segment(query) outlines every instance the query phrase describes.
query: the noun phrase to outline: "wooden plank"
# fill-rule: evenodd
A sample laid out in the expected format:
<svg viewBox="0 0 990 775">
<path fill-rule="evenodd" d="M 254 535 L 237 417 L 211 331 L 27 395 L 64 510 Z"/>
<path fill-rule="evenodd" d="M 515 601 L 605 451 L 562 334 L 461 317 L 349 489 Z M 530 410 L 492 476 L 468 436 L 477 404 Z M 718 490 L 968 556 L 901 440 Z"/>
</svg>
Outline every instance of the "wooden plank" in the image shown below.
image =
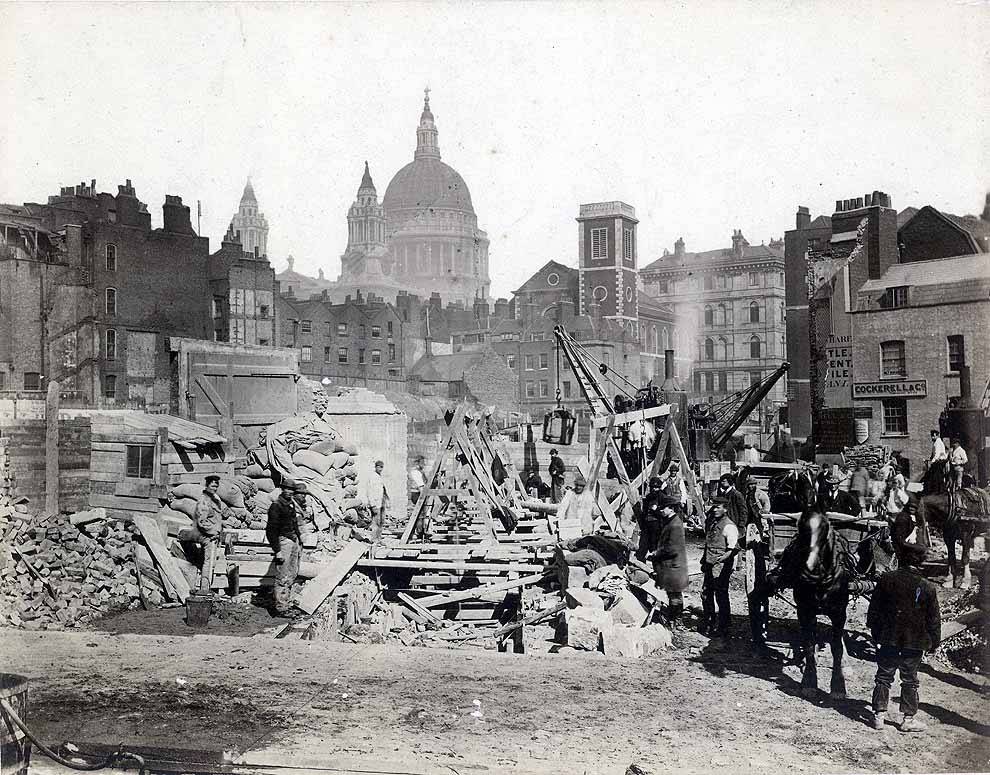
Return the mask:
<svg viewBox="0 0 990 775">
<path fill-rule="evenodd" d="M 265 531 L 258 529 L 228 529 L 224 531 L 225 535 L 232 536 L 235 543 L 256 544 L 268 546 L 268 543 Z M 302 545 L 306 548 L 315 548 L 317 544 L 317 537 L 314 535 L 305 535 L 302 539 Z"/>
<path fill-rule="evenodd" d="M 276 569 L 273 559 L 241 560 L 234 554 L 227 557 L 231 565 L 238 565 L 241 578 L 251 578 L 274 577 Z M 298 577 L 314 580 L 322 571 L 328 567 L 327 563 L 305 562 L 300 562 Z"/>
<path fill-rule="evenodd" d="M 507 591 L 540 582 L 550 574 L 550 571 L 526 576 L 518 579 L 480 586 L 450 594 L 440 594 L 421 599 L 416 602 L 425 608 L 429 608 L 471 599 L 483 599 L 486 595 L 503 593 Z"/>
<path fill-rule="evenodd" d="M 357 561 L 356 566 L 361 567 L 394 568 L 424 569 L 449 571 L 464 570 L 486 570 L 504 572 L 512 571 L 525 572 L 531 572 L 539 570 L 543 567 L 542 563 L 513 563 L 466 561 L 456 560 L 446 561 L 413 559 L 409 560 L 366 558 Z"/>
<path fill-rule="evenodd" d="M 151 516 L 136 515 L 133 521 L 138 528 L 148 548 L 159 567 L 163 576 L 167 576 L 168 582 L 173 588 L 179 602 L 184 603 L 190 591 L 189 585 L 174 559 L 166 547 L 161 535 L 158 524 Z"/>
<path fill-rule="evenodd" d="M 127 444 L 139 444 L 148 445 L 156 443 L 157 437 L 154 432 L 140 433 L 130 432 L 126 433 L 92 434 L 91 443 L 94 447 L 98 444 L 104 446 L 123 447 Z"/>
<path fill-rule="evenodd" d="M 358 540 L 351 540 L 331 561 L 316 578 L 307 583 L 301 591 L 296 605 L 306 613 L 313 614 L 317 609 L 351 570 L 356 562 L 368 551 L 370 545 Z"/>
<path fill-rule="evenodd" d="M 618 414 L 608 416 L 610 417 L 601 416 L 594 418 L 593 425 L 595 429 L 601 429 L 607 426 L 610 418 L 614 420 L 614 425 L 622 425 L 630 423 L 636 420 L 647 420 L 670 415 L 670 405 L 661 405 L 663 406 L 654 407 L 647 409 L 635 410 Z"/>
<path fill-rule="evenodd" d="M 441 621 L 433 612 L 419 605 L 411 596 L 404 592 L 397 592 L 397 598 L 416 614 L 427 621 L 438 623 Z"/>
<path fill-rule="evenodd" d="M 96 494 L 92 492 L 89 496 L 89 504 L 95 507 L 99 506 L 127 511 L 133 511 L 151 514 L 158 513 L 163 507 L 157 498 L 139 498 L 123 496 Z"/>
</svg>

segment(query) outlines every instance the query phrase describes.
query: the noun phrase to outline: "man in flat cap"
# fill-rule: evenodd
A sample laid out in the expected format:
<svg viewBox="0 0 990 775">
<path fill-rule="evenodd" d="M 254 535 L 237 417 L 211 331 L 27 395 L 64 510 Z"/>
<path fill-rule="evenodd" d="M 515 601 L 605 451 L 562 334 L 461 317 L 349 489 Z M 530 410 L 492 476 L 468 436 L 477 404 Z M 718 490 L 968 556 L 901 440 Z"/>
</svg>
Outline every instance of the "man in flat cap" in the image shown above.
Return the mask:
<svg viewBox="0 0 990 775">
<path fill-rule="evenodd" d="M 205 477 L 203 494 L 198 499 L 193 518 L 193 525 L 180 531 L 178 537 L 186 556 L 203 571 L 200 586 L 205 586 L 205 592 L 209 589 L 212 579 L 206 577 L 212 575 L 212 561 L 215 550 L 219 543 L 225 514 L 229 511 L 217 495 L 221 476 L 212 474 Z"/>
<path fill-rule="evenodd" d="M 282 616 L 290 616 L 292 586 L 298 574 L 302 541 L 301 525 L 305 517 L 305 498 L 308 487 L 303 483 L 287 478 L 282 479 L 280 496 L 269 506 L 266 530 L 266 537 L 275 554 L 275 570 L 274 605 L 276 614 Z"/>
</svg>

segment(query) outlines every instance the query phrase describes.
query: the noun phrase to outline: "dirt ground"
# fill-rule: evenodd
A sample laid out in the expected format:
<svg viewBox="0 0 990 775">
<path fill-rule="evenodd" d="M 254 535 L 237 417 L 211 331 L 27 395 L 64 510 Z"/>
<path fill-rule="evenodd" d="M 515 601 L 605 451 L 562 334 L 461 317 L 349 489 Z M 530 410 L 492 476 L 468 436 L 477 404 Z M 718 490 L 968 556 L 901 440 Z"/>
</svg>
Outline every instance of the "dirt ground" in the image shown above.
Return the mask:
<svg viewBox="0 0 990 775">
<path fill-rule="evenodd" d="M 762 661 L 750 655 L 739 589 L 735 589 L 734 639 L 719 643 L 689 631 L 676 635 L 677 649 L 657 658 L 635 661 L 574 652 L 516 655 L 481 649 L 445 650 L 280 640 L 200 634 L 189 637 L 113 634 L 109 632 L 0 632 L 5 669 L 31 677 L 31 720 L 46 740 L 160 746 L 213 752 L 232 751 L 282 763 L 349 757 L 353 760 L 404 762 L 409 769 L 434 764 L 452 772 L 531 773 L 621 773 L 634 762 L 648 772 L 916 772 L 985 771 L 990 769 L 990 703 L 978 693 L 984 679 L 930 660 L 921 677 L 922 714 L 930 725 L 926 735 L 904 735 L 892 725 L 877 733 L 867 725 L 874 670 L 869 642 L 854 632 L 845 668 L 850 700 L 830 706 L 823 694 L 815 703 L 799 696 L 799 669 L 787 663 L 787 641 L 794 633 L 789 606 L 774 600 L 771 639 L 778 643 L 776 661 Z M 830 662 L 827 649 L 819 654 L 820 680 L 827 687 Z M 851 628 L 862 628 L 865 600 L 851 609 Z M 699 603 L 695 589 L 687 605 Z"/>
</svg>

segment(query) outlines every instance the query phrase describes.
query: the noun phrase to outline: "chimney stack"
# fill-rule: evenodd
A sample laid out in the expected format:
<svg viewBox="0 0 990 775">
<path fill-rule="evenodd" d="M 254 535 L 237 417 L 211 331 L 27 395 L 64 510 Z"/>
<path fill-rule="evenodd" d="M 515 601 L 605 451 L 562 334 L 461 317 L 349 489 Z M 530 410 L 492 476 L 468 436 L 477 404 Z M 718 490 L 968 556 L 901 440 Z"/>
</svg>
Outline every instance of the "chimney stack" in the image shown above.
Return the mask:
<svg viewBox="0 0 990 775">
<path fill-rule="evenodd" d="M 809 208 L 805 206 L 799 206 L 796 215 L 796 229 L 804 229 L 810 226 L 811 218 Z"/>
<path fill-rule="evenodd" d="M 674 253 L 675 257 L 680 258 L 685 255 L 685 243 L 682 237 L 679 237 L 674 246 Z"/>
<path fill-rule="evenodd" d="M 674 370 L 675 366 L 674 359 L 674 350 L 670 349 L 666 349 L 664 352 L 664 376 L 665 380 L 672 380 L 674 377 Z"/>
<path fill-rule="evenodd" d="M 181 196 L 166 195 L 165 202 L 163 206 L 163 231 L 172 233 L 193 235 L 196 233 L 192 230 L 189 206 L 183 206 Z"/>
</svg>

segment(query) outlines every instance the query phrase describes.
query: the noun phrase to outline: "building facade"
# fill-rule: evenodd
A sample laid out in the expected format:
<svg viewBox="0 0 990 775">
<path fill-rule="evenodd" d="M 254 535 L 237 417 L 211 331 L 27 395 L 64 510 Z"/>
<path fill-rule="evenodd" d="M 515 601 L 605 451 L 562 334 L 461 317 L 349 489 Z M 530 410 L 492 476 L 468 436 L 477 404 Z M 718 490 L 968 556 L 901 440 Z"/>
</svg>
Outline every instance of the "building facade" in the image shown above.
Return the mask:
<svg viewBox="0 0 990 775">
<path fill-rule="evenodd" d="M 674 349 L 679 374 L 689 377 L 682 382 L 691 402 L 717 403 L 728 395 L 745 389 L 769 376 L 786 358 L 786 329 L 784 257 L 781 243 L 772 241 L 769 245 L 750 246 L 740 230 L 734 230 L 729 248 L 694 253 L 686 251 L 683 239 L 678 239 L 672 253 L 668 252 L 639 271 L 642 287 L 655 299 L 673 310 L 679 335 L 660 343 L 659 349 Z M 782 380 L 776 384 L 752 418 L 767 429 L 786 400 L 786 382 Z"/>
<path fill-rule="evenodd" d="M 209 269 L 211 280 L 213 322 L 214 326 L 213 338 L 217 341 L 268 346 L 276 344 L 277 316 L 275 301 L 275 273 L 264 253 L 246 251 L 239 241 L 241 237 L 231 225 L 221 243 L 221 249 L 210 256 Z"/>
<path fill-rule="evenodd" d="M 249 177 L 245 186 L 237 211 L 231 220 L 230 231 L 232 235 L 241 245 L 245 252 L 258 256 L 267 256 L 267 242 L 269 229 L 267 220 L 264 215 L 259 209 L 255 193 Z"/>
</svg>

